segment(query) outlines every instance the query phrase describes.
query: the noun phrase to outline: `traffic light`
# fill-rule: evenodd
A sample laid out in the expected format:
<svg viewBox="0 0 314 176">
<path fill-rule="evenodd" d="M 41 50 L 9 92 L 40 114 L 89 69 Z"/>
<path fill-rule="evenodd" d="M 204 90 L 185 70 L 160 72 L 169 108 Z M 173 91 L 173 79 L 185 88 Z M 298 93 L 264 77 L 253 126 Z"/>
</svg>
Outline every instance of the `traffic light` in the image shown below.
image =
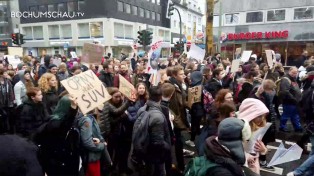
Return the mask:
<svg viewBox="0 0 314 176">
<path fill-rule="evenodd" d="M 24 39 L 24 35 L 19 33 L 18 32 L 19 36 L 18 39 L 19 37 L 19 45 L 21 45 L 25 43 Z"/>
<path fill-rule="evenodd" d="M 142 31 L 138 31 L 139 36 L 138 37 L 138 42 L 140 45 L 144 45 L 144 37 L 143 33 L 144 35 L 143 31 L 142 29 Z"/>
<path fill-rule="evenodd" d="M 18 45 L 19 42 L 18 39 L 19 41 L 17 33 L 13 33 L 11 36 L 13 37 L 11 37 L 12 39 L 12 43 Z"/>
<path fill-rule="evenodd" d="M 150 45 L 152 42 L 152 41 L 153 35 L 152 37 L 153 33 L 154 32 L 146 31 L 145 32 L 145 43 L 146 45 Z"/>
<path fill-rule="evenodd" d="M 184 42 L 178 42 L 180 41 L 176 42 L 175 46 L 175 50 L 179 51 L 181 54 L 184 50 Z"/>
<path fill-rule="evenodd" d="M 141 30 L 143 31 L 138 31 L 138 40 L 139 38 L 138 43 L 140 44 L 145 48 L 146 46 L 151 44 L 152 42 L 152 38 L 153 32 L 151 32 L 147 30 Z"/>
<path fill-rule="evenodd" d="M 173 12 L 175 8 L 173 3 L 171 2 L 169 3 L 168 12 L 168 17 L 172 16 L 173 14 Z"/>
</svg>

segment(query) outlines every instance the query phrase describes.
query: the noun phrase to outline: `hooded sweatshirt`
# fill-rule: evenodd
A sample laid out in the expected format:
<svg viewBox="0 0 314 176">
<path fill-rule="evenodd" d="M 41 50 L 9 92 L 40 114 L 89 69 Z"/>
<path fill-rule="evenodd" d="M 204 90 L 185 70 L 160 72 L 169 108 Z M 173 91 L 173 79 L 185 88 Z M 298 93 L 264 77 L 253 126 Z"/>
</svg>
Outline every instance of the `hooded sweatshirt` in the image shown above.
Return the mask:
<svg viewBox="0 0 314 176">
<path fill-rule="evenodd" d="M 252 98 L 248 98 L 244 100 L 239 108 L 239 113 L 238 117 L 241 119 L 243 119 L 249 122 L 258 117 L 264 114 L 269 113 L 269 111 L 268 109 L 263 102 L 257 99 Z"/>
<path fill-rule="evenodd" d="M 25 71 L 24 70 L 20 70 L 18 73 L 20 80 L 16 85 L 15 83 L 14 90 L 14 91 L 16 103 L 18 105 L 22 104 L 22 101 L 23 99 L 26 95 L 26 91 L 25 80 L 24 75 L 25 75 Z M 26 73 L 30 73 L 28 72 L 26 72 Z"/>
</svg>

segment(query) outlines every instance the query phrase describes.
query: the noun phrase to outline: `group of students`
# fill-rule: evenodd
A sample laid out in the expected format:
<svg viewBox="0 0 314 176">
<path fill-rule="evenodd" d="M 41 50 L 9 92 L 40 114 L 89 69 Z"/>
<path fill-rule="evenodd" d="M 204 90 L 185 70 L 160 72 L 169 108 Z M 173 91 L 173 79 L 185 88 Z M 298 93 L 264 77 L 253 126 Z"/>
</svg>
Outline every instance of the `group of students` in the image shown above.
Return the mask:
<svg viewBox="0 0 314 176">
<path fill-rule="evenodd" d="M 286 75 L 281 63 L 275 63 L 272 69 L 264 62 L 257 64 L 257 57 L 251 57 L 248 63 L 243 63 L 235 73 L 230 73 L 230 61 L 217 54 L 212 58 L 205 60 L 201 63 L 184 57 L 178 59 L 171 58 L 158 64 L 159 84 L 155 87 L 150 81 L 150 74 L 146 72 L 148 59 L 138 57 L 122 60 L 106 57 L 102 61 L 101 67 L 92 64 L 88 67 L 80 63 L 79 59 L 63 60 L 59 66 L 55 65 L 51 56 L 43 56 L 44 64 L 32 57 L 26 55 L 15 71 L 9 63 L 0 65 L 0 100 L 1 112 L 0 133 L 10 133 L 15 135 L 1 135 L 0 141 L 9 141 L 1 147 L 0 152 L 14 153 L 18 156 L 0 155 L 0 175 L 18 175 L 22 172 L 28 172 L 32 175 L 78 175 L 82 173 L 88 176 L 109 175 L 194 175 L 200 171 L 191 164 L 186 165 L 184 156 L 193 156 L 194 152 L 184 149 L 186 145 L 195 148 L 198 156 L 203 156 L 207 164 L 204 175 L 260 175 L 260 168 L 274 170 L 274 167 L 267 167 L 266 156 L 268 152 L 267 143 L 275 141 L 276 125 L 276 118 L 280 118 L 279 131 L 290 132 L 285 125 L 290 116 L 295 132 L 302 132 L 300 113 L 309 124 L 313 121 L 313 94 L 314 86 L 313 79 L 314 63 L 311 59 L 304 63 L 306 74 L 301 75 L 296 67 L 291 67 Z M 89 69 L 92 70 L 104 84 L 112 98 L 96 109 L 83 115 L 78 108 L 76 99 L 59 82 Z M 149 116 L 147 127 L 149 145 L 144 147 L 141 154 L 134 152 L 137 148 L 134 137 L 140 124 L 139 118 L 143 112 L 148 112 Z M 134 85 L 136 90 L 136 98 L 128 98 L 119 91 L 119 74 Z M 273 123 L 262 140 L 258 140 L 254 145 L 254 151 L 247 149 L 247 142 L 258 129 L 265 127 L 267 122 Z M 202 86 L 201 101 L 188 106 L 188 92 L 190 87 Z M 28 156 L 14 150 L 18 150 L 15 145 L 22 143 L 25 151 L 29 151 Z M 29 167 L 18 162 L 34 163 L 37 155 L 39 167 Z M 300 171 L 293 173 L 297 175 L 307 172 L 311 166 L 307 165 Z M 311 136 L 306 133 L 299 144 L 304 145 Z M 17 135 L 34 143 L 36 147 L 26 143 Z M 284 111 L 281 117 L 278 108 L 281 103 Z M 185 139 L 186 133 L 190 133 L 190 140 Z M 143 158 L 141 165 L 136 158 Z M 189 162 L 197 162 L 196 157 Z M 17 167 L 22 167 L 14 170 L 14 162 Z M 307 131 L 312 129 L 307 127 Z"/>
</svg>

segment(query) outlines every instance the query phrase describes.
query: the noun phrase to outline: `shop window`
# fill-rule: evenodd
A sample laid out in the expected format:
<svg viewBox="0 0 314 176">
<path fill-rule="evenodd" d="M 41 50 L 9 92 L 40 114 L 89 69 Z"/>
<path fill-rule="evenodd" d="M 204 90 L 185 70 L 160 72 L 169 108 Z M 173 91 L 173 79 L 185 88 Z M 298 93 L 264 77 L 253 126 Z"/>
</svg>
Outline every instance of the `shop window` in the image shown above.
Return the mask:
<svg viewBox="0 0 314 176">
<path fill-rule="evenodd" d="M 134 15 L 138 15 L 138 7 L 137 6 L 133 6 L 132 9 L 132 14 Z"/>
<path fill-rule="evenodd" d="M 143 8 L 139 8 L 139 11 L 140 17 L 144 17 L 144 9 Z"/>
<path fill-rule="evenodd" d="M 23 29 L 23 34 L 25 35 L 24 38 L 26 40 L 32 40 L 33 39 L 32 28 L 33 27 L 25 27 L 21 28 Z"/>
<path fill-rule="evenodd" d="M 128 13 L 129 15 L 131 12 L 131 8 L 130 4 L 126 4 L 125 2 L 124 7 L 124 12 Z"/>
<path fill-rule="evenodd" d="M 60 39 L 59 28 L 59 26 L 57 25 L 49 25 L 48 27 L 49 35 L 49 39 Z"/>
<path fill-rule="evenodd" d="M 103 23 L 101 22 L 93 22 L 95 23 L 90 23 L 90 29 L 91 37 L 100 38 L 98 37 L 103 37 Z"/>
<path fill-rule="evenodd" d="M 239 24 L 239 14 L 226 14 L 225 17 L 225 24 Z M 219 23 L 219 20 L 218 21 Z"/>
<path fill-rule="evenodd" d="M 79 38 L 81 39 L 86 38 L 90 38 L 90 36 L 89 23 L 80 23 L 78 24 Z"/>
<path fill-rule="evenodd" d="M 246 15 L 246 23 L 252 23 L 263 22 L 263 12 L 248 12 Z"/>
<path fill-rule="evenodd" d="M 43 40 L 43 27 L 41 26 L 34 26 L 33 29 L 33 33 L 35 41 L 36 40 Z"/>
<path fill-rule="evenodd" d="M 65 25 L 60 25 L 62 37 L 64 39 L 71 39 L 72 38 L 72 34 L 71 25 L 69 24 L 63 24 Z"/>
<path fill-rule="evenodd" d="M 118 9 L 117 10 L 121 12 L 123 12 L 123 2 L 118 1 L 117 3 L 117 7 Z"/>
<path fill-rule="evenodd" d="M 300 20 L 313 19 L 313 17 L 314 7 L 308 7 L 304 8 L 298 8 L 294 9 L 294 20 Z"/>
<path fill-rule="evenodd" d="M 285 14 L 286 10 L 269 10 L 271 11 L 267 11 L 267 21 L 284 21 L 285 19 Z"/>
</svg>

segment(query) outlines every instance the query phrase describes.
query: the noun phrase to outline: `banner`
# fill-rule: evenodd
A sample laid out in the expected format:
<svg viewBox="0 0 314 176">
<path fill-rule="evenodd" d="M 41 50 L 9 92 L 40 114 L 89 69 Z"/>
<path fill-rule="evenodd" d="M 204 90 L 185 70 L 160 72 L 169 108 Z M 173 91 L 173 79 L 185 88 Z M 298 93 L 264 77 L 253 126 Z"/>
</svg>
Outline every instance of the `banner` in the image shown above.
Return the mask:
<svg viewBox="0 0 314 176">
<path fill-rule="evenodd" d="M 196 87 L 189 88 L 188 91 L 188 107 L 190 107 L 191 108 L 194 103 L 201 102 L 202 88 L 202 86 L 194 86 Z"/>
<path fill-rule="evenodd" d="M 82 57 L 82 61 L 86 63 L 93 63 L 97 64 L 101 63 L 102 58 L 104 54 L 104 46 L 98 44 L 84 43 Z"/>
<path fill-rule="evenodd" d="M 135 100 L 136 98 L 136 91 L 133 85 L 122 76 L 119 73 L 119 91 L 130 100 Z"/>
<path fill-rule="evenodd" d="M 87 71 L 69 78 L 65 80 L 61 81 L 61 83 L 69 93 L 70 94 L 77 98 L 78 105 L 82 113 L 85 114 L 93 110 L 110 99 L 111 99 L 111 97 L 107 91 L 105 87 L 95 74 L 90 70 Z"/>
<path fill-rule="evenodd" d="M 245 63 L 246 62 L 248 62 L 251 56 L 252 52 L 253 51 L 243 51 L 241 59 L 241 61 Z"/>
<path fill-rule="evenodd" d="M 205 56 L 206 52 L 205 50 L 201 48 L 194 44 L 192 44 L 188 53 L 187 52 L 187 57 L 189 58 L 191 57 L 197 60 L 198 60 L 198 61 L 200 64 L 203 60 Z"/>
</svg>

